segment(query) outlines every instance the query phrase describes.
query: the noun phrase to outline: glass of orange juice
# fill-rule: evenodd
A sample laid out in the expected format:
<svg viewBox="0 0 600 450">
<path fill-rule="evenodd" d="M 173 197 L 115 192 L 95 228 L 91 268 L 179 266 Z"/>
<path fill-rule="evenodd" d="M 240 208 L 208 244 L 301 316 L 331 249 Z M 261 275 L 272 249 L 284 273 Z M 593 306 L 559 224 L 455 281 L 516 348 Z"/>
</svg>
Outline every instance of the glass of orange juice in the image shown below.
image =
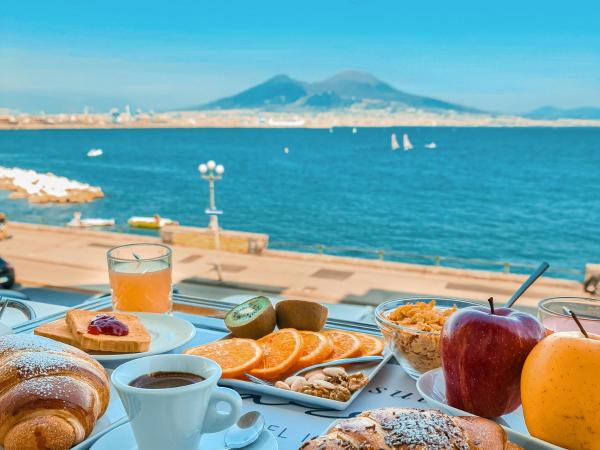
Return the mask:
<svg viewBox="0 0 600 450">
<path fill-rule="evenodd" d="M 117 311 L 130 312 L 170 313 L 172 308 L 172 250 L 163 244 L 141 243 L 124 245 L 112 248 L 107 254 L 109 274 L 112 294 L 113 309 Z"/>
</svg>

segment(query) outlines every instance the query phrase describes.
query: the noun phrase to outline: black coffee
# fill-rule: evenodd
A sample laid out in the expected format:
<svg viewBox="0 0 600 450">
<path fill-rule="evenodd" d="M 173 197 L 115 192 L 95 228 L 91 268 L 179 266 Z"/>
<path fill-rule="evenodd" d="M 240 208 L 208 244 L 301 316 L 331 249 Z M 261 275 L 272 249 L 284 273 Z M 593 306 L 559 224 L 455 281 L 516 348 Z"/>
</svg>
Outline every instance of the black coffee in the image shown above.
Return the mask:
<svg viewBox="0 0 600 450">
<path fill-rule="evenodd" d="M 139 377 L 128 384 L 133 387 L 149 389 L 159 389 L 179 387 L 197 383 L 205 380 L 205 378 L 196 374 L 181 372 L 153 372 L 155 373 L 146 374 Z"/>
</svg>

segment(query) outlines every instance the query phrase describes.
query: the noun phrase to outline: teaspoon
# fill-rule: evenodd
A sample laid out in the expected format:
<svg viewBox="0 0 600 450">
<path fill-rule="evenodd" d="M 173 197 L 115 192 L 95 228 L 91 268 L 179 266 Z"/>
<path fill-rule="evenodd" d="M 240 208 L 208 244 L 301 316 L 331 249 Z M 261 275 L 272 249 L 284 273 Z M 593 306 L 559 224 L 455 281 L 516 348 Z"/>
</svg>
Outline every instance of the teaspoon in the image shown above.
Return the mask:
<svg viewBox="0 0 600 450">
<path fill-rule="evenodd" d="M 249 446 L 257 440 L 263 432 L 265 425 L 265 420 L 263 415 L 257 411 L 251 411 L 241 416 L 236 423 L 225 433 L 224 440 L 226 447 L 224 450 L 239 449 Z"/>
</svg>

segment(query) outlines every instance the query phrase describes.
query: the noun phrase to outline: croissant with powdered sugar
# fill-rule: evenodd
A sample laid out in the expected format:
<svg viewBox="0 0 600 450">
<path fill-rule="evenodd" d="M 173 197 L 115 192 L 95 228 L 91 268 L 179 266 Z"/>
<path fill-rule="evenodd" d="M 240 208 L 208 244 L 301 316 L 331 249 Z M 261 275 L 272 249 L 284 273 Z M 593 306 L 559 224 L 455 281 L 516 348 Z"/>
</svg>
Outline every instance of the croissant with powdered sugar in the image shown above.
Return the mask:
<svg viewBox="0 0 600 450">
<path fill-rule="evenodd" d="M 109 382 L 104 368 L 87 354 L 71 346 L 36 335 L 17 334 L 0 337 L 0 444 L 7 450 L 67 450 L 84 440 L 91 432 L 97 421 L 105 413 L 109 400 Z"/>
</svg>

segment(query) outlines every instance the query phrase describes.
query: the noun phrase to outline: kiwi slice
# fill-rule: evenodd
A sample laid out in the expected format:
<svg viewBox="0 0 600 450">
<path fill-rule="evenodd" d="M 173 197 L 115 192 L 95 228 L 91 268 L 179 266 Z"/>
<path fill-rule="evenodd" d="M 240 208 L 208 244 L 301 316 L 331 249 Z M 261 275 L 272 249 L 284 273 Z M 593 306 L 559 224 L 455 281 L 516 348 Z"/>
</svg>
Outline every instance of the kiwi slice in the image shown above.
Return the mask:
<svg viewBox="0 0 600 450">
<path fill-rule="evenodd" d="M 299 330 L 320 331 L 325 324 L 327 318 L 328 312 L 327 308 L 315 302 L 300 300 L 284 300 L 276 303 L 276 312 L 277 324 L 280 329 L 285 328 L 294 328 Z"/>
<path fill-rule="evenodd" d="M 243 338 L 258 339 L 270 333 L 274 330 L 276 323 L 276 316 L 275 311 L 271 302 L 267 297 L 260 296 L 251 299 L 234 307 L 228 312 L 224 320 L 225 325 L 235 337 Z"/>
</svg>

